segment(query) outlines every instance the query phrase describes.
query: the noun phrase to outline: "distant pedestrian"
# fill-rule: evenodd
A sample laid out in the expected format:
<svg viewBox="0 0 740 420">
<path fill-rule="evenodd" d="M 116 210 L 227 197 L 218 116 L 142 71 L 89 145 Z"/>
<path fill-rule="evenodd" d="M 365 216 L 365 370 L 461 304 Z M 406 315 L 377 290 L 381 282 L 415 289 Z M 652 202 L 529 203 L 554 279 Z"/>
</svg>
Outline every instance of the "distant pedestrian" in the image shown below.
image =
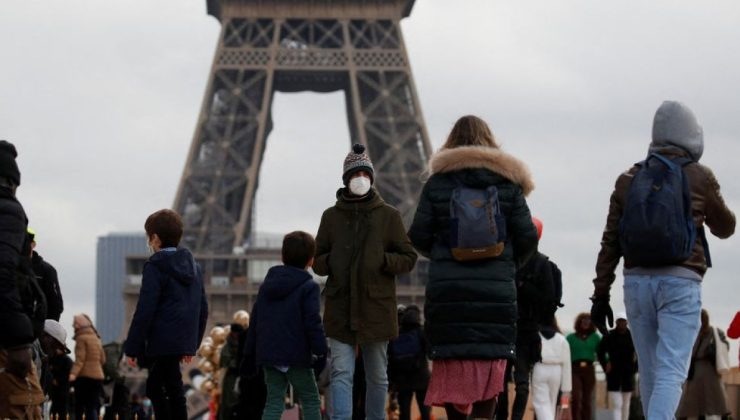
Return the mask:
<svg viewBox="0 0 740 420">
<path fill-rule="evenodd" d="M 73 362 L 67 355 L 71 352 L 66 345 L 67 333 L 63 326 L 54 320 L 49 319 L 45 321 L 44 332 L 39 340 L 42 351 L 42 387 L 52 403 L 50 412 L 53 418 L 54 414 L 59 414 L 61 418 L 65 418 L 68 412 L 69 378 Z"/>
<path fill-rule="evenodd" d="M 321 420 L 321 405 L 313 368 L 315 364 L 325 365 L 328 351 L 327 342 L 320 316 L 320 288 L 307 270 L 312 264 L 316 249 L 315 239 L 308 233 L 297 231 L 288 234 L 283 238 L 282 253 L 283 265 L 270 268 L 259 290 L 257 299 L 252 311 L 245 349 L 246 356 L 254 355 L 257 364 L 264 372 L 267 389 L 267 398 L 262 420 L 280 420 L 285 408 L 285 394 L 291 385 L 301 405 L 304 420 Z"/>
<path fill-rule="evenodd" d="M 574 325 L 575 332 L 568 335 L 567 340 L 570 347 L 572 366 L 572 400 L 571 400 L 573 420 L 592 420 L 594 392 L 596 381 L 594 365 L 597 355 L 597 350 L 601 339 L 588 313 L 580 313 L 576 319 Z"/>
<path fill-rule="evenodd" d="M 368 420 L 384 420 L 388 388 L 387 367 L 387 346 L 389 341 L 398 335 L 396 291 L 396 276 L 408 273 L 413 269 L 417 256 L 406 234 L 401 215 L 398 210 L 385 203 L 377 190 L 372 187 L 377 175 L 372 162 L 363 145 L 355 144 L 344 160 L 342 180 L 345 186 L 337 191 L 335 204 L 323 213 L 316 238 L 317 252 L 313 268 L 317 275 L 328 276 L 324 290 L 325 302 L 324 323 L 331 350 L 331 376 L 330 387 L 332 408 L 330 412 L 332 420 L 347 420 L 352 417 L 353 385 L 357 345 L 361 349 L 364 365 L 366 385 L 365 415 Z M 389 177 L 395 176 L 390 173 L 382 175 Z"/>
<path fill-rule="evenodd" d="M 397 393 L 397 397 L 399 409 L 399 420 L 410 420 L 412 401 L 415 394 L 421 420 L 430 420 L 430 407 L 426 406 L 424 402 L 430 377 L 429 363 L 427 358 L 428 344 L 423 332 L 420 307 L 414 305 L 410 305 L 403 310 L 401 316 L 399 337 L 391 341 L 389 345 L 389 378 L 393 391 Z"/>
<path fill-rule="evenodd" d="M 74 318 L 73 326 L 75 333 L 74 337 L 75 343 L 75 360 L 69 376 L 69 380 L 74 388 L 75 402 L 75 411 L 76 419 L 81 420 L 84 415 L 88 419 L 97 419 L 100 411 L 102 394 L 102 384 L 104 377 L 103 368 L 106 358 L 98 333 L 89 317 L 85 314 L 76 314 Z"/>
<path fill-rule="evenodd" d="M 56 269 L 52 265 L 42 258 L 36 250 L 37 242 L 37 235 L 35 231 L 29 228 L 27 232 L 30 238 L 32 252 L 31 257 L 32 268 L 37 278 L 37 280 L 46 298 L 47 306 L 47 319 L 52 319 L 58 322 L 64 309 L 63 298 Z"/>
<path fill-rule="evenodd" d="M 646 159 L 621 174 L 615 183 L 597 262 L 591 313 L 595 324 L 605 334 L 613 319 L 610 302 L 610 291 L 620 259 L 624 257 L 624 302 L 640 366 L 640 394 L 645 417 L 651 420 L 673 419 L 681 396 L 681 387 L 687 376 L 691 351 L 700 325 L 701 281 L 711 262 L 704 226 L 709 226 L 712 234 L 725 239 L 734 233 L 736 224 L 735 214 L 728 209 L 720 193 L 720 185 L 711 170 L 699 162 L 704 150 L 703 131 L 692 111 L 680 102 L 666 101 L 657 110 L 653 122 L 652 139 Z"/>
<path fill-rule="evenodd" d="M 554 319 L 555 312 L 561 305 L 562 289 L 561 272 L 555 263 L 550 260 L 548 256 L 538 251 L 526 264 L 518 269 L 516 273 L 517 299 L 517 313 L 516 360 L 508 360 L 503 392 L 499 394 L 496 420 L 521 420 L 524 415 L 529 397 L 530 379 L 533 366 L 540 360 L 541 339 L 538 323 Z M 515 395 L 510 418 L 509 413 L 508 384 L 512 379 L 515 385 Z M 543 222 L 534 216 L 532 220 L 537 229 L 538 241 L 542 239 Z"/>
<path fill-rule="evenodd" d="M 515 272 L 536 253 L 537 235 L 525 198 L 534 188 L 530 174 L 524 163 L 500 149 L 486 123 L 476 116 L 463 116 L 455 123 L 446 142 L 428 163 L 431 176 L 424 185 L 409 235 L 417 251 L 430 258 L 429 274 L 424 311 L 427 335 L 430 341 L 433 364 L 430 383 L 426 398 L 426 405 L 444 406 L 449 420 L 463 419 L 472 413 L 474 418 L 492 418 L 497 396 L 502 390 L 506 361 L 515 358 L 516 322 L 516 295 Z"/>
<path fill-rule="evenodd" d="M 236 320 L 237 316 L 235 313 L 235 322 L 230 325 L 230 331 L 222 348 L 220 356 L 220 366 L 224 371 L 221 387 L 221 397 L 218 416 L 219 420 L 237 419 L 238 393 L 235 388 L 237 380 L 239 376 L 239 368 L 242 357 L 239 353 L 239 340 L 241 335 L 246 333 L 245 327 Z M 246 311 L 240 311 L 239 316 L 241 316 L 241 312 L 246 313 Z"/>
<path fill-rule="evenodd" d="M 556 419 L 556 413 L 559 393 L 562 393 L 562 400 L 569 403 L 572 386 L 571 355 L 568 342 L 559 329 L 556 318 L 552 316 L 550 321 L 540 326 L 541 346 L 541 361 L 535 364 L 532 373 L 532 403 L 538 420 L 552 420 Z"/>
<path fill-rule="evenodd" d="M 616 317 L 616 327 L 603 337 L 599 345 L 598 352 L 599 360 L 606 375 L 609 403 L 613 420 L 628 420 L 630 411 L 630 403 L 635 384 L 635 376 L 638 365 L 637 357 L 628 325 L 626 313 L 618 313 Z"/>
<path fill-rule="evenodd" d="M 683 390 L 682 396 L 676 416 L 681 419 L 696 420 L 701 417 L 707 420 L 718 420 L 729 413 L 726 393 L 721 374 L 729 369 L 729 343 L 726 339 L 724 332 L 710 324 L 708 312 L 702 308 L 701 313 L 701 326 L 693 349 L 688 377 Z"/>
<path fill-rule="evenodd" d="M 129 358 L 129 364 L 148 368 L 146 394 L 153 403 L 156 420 L 183 419 L 187 417 L 186 403 L 180 367 L 181 362 L 189 363 L 203 338 L 208 314 L 208 308 L 201 269 L 188 249 L 178 247 L 183 234 L 183 223 L 179 214 L 169 209 L 164 209 L 151 214 L 147 219 L 144 226 L 152 254 L 144 266 L 139 298 L 124 347 L 124 352 Z"/>
</svg>

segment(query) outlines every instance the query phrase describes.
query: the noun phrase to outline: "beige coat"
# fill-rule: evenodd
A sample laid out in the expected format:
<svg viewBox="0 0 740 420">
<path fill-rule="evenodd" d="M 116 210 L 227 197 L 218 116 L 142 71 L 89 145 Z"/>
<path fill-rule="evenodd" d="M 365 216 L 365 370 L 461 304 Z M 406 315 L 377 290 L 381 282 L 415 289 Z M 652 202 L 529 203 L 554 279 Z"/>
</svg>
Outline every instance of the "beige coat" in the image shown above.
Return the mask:
<svg viewBox="0 0 740 420">
<path fill-rule="evenodd" d="M 71 374 L 77 377 L 82 377 L 99 380 L 104 380 L 104 375 L 102 367 L 106 360 L 105 354 L 100 340 L 94 330 L 90 327 L 84 327 L 77 330 L 74 338 L 76 342 L 75 349 L 75 361 L 71 371 Z"/>
</svg>

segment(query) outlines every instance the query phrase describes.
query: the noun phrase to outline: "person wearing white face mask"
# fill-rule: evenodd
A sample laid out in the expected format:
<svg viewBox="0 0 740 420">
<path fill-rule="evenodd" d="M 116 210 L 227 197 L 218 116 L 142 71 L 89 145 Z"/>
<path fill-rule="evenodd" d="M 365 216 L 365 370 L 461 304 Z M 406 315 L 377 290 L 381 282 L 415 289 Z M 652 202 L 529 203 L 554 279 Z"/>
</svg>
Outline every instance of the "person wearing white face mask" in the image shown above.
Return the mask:
<svg viewBox="0 0 740 420">
<path fill-rule="evenodd" d="M 414 266 L 417 256 L 408 238 L 399 211 L 384 202 L 372 185 L 376 173 L 363 145 L 355 144 L 344 162 L 342 179 L 345 187 L 338 190 L 336 204 L 324 212 L 316 239 L 317 249 L 313 269 L 316 274 L 328 276 L 324 291 L 325 301 L 324 324 L 330 347 L 330 390 L 331 398 L 330 419 L 348 420 L 352 418 L 352 386 L 357 346 L 362 354 L 366 382 L 365 417 L 370 420 L 385 419 L 385 406 L 388 387 L 387 370 L 387 347 L 389 340 L 398 336 L 395 282 L 396 275 L 408 273 Z"/>
</svg>

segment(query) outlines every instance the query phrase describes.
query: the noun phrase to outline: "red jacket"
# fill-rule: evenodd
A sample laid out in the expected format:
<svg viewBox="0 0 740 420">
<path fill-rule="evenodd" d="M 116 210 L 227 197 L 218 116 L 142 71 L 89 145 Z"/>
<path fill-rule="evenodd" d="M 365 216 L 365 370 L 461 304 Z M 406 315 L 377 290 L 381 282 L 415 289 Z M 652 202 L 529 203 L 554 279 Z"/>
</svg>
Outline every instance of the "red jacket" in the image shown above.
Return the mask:
<svg viewBox="0 0 740 420">
<path fill-rule="evenodd" d="M 736 313 L 736 314 L 729 327 L 727 331 L 727 336 L 734 339 L 740 338 L 740 311 Z"/>
</svg>

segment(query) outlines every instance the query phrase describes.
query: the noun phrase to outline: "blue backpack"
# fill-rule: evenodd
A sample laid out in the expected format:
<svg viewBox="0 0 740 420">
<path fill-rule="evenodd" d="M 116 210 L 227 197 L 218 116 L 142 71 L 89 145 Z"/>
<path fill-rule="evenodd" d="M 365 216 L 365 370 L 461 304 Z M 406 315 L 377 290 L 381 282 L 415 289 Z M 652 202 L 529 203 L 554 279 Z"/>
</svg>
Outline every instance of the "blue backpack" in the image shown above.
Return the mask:
<svg viewBox="0 0 740 420">
<path fill-rule="evenodd" d="M 628 191 L 624 210 L 619 226 L 620 243 L 624 257 L 634 265 L 647 267 L 679 264 L 690 257 L 697 235 L 697 231 L 692 216 L 691 193 L 682 167 L 693 161 L 687 158 L 668 159 L 653 152 L 645 161 L 638 164 L 640 168 L 635 174 Z"/>
<path fill-rule="evenodd" d="M 458 261 L 470 261 L 497 257 L 503 253 L 506 239 L 506 222 L 504 216 L 501 212 L 498 197 L 498 189 L 494 186 L 490 186 L 485 189 L 478 189 L 466 186 L 458 180 L 458 186 L 453 190 L 450 203 L 450 247 L 453 258 Z"/>
<path fill-rule="evenodd" d="M 419 367 L 419 362 L 424 351 L 422 342 L 421 331 L 416 329 L 401 333 L 397 338 L 390 341 L 389 346 L 389 362 L 394 369 L 403 370 L 411 370 Z"/>
</svg>

